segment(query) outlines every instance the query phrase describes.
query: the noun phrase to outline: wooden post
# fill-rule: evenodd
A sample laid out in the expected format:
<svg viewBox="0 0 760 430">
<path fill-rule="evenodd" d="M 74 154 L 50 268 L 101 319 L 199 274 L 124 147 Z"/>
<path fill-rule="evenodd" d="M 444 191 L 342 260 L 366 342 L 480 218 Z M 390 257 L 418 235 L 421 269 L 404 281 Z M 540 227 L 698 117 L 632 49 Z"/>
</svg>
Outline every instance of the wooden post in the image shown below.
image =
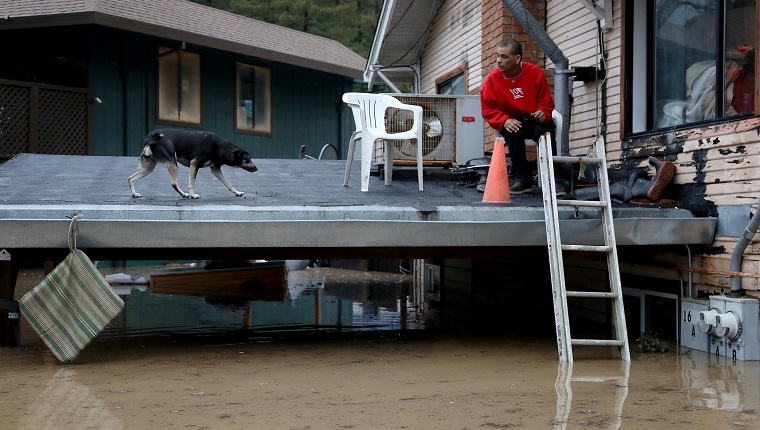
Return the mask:
<svg viewBox="0 0 760 430">
<path fill-rule="evenodd" d="M 20 317 L 19 306 L 18 302 L 14 300 L 15 287 L 19 269 L 18 265 L 11 262 L 10 253 L 3 248 L 0 252 L 0 347 L 5 346 L 16 347 L 20 345 L 20 332 L 19 327 Z"/>
<path fill-rule="evenodd" d="M 317 288 L 315 294 L 315 309 L 314 313 L 315 323 L 317 330 L 321 324 L 322 320 L 322 288 Z"/>
</svg>

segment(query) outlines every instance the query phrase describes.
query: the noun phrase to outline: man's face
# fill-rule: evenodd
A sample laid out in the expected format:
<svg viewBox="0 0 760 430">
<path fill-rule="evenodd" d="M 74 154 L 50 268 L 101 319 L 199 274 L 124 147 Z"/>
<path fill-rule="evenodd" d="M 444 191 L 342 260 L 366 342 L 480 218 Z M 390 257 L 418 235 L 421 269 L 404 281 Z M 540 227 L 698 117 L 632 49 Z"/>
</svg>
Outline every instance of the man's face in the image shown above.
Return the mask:
<svg viewBox="0 0 760 430">
<path fill-rule="evenodd" d="M 509 48 L 505 47 L 497 47 L 497 66 L 501 71 L 510 75 L 517 73 L 519 70 L 519 66 L 521 59 L 521 55 L 515 55 L 511 52 Z"/>
</svg>

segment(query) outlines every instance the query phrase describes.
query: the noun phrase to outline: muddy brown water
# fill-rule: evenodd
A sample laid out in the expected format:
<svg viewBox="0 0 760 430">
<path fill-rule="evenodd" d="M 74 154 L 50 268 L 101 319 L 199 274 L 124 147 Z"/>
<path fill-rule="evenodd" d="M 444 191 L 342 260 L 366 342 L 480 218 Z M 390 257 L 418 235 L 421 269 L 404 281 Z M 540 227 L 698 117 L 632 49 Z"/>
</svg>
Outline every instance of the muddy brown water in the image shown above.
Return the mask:
<svg viewBox="0 0 760 430">
<path fill-rule="evenodd" d="M 640 353 L 633 342 L 631 363 L 621 362 L 605 349 L 576 347 L 572 366 L 559 364 L 555 339 L 524 336 L 480 337 L 426 330 L 424 320 L 408 314 L 401 297 L 408 276 L 366 273 L 347 280 L 344 272 L 328 269 L 308 269 L 288 276 L 301 284 L 288 287 L 291 297 L 281 303 L 255 304 L 241 310 L 239 304 L 210 303 L 198 298 L 153 295 L 135 288 L 124 294 L 126 319 L 123 314 L 70 364 L 59 363 L 22 317 L 20 347 L 0 349 L 0 429 L 352 429 L 731 429 L 760 428 L 760 362 L 732 361 L 706 353 L 681 349 L 662 354 Z M 16 290 L 18 297 L 43 279 L 39 270 L 23 270 Z M 319 325 L 314 320 L 314 300 L 323 293 Z"/>
</svg>

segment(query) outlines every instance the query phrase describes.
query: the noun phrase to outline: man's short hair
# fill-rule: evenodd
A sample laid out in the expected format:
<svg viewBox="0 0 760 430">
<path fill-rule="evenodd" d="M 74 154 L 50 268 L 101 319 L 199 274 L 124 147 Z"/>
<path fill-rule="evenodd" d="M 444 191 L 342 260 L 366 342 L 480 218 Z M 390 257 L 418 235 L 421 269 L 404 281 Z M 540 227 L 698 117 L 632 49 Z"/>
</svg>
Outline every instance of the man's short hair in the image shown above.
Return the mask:
<svg viewBox="0 0 760 430">
<path fill-rule="evenodd" d="M 522 56 L 522 48 L 521 44 L 517 41 L 513 39 L 509 39 L 501 42 L 498 47 L 502 48 L 506 48 L 514 55 L 518 55 Z"/>
</svg>

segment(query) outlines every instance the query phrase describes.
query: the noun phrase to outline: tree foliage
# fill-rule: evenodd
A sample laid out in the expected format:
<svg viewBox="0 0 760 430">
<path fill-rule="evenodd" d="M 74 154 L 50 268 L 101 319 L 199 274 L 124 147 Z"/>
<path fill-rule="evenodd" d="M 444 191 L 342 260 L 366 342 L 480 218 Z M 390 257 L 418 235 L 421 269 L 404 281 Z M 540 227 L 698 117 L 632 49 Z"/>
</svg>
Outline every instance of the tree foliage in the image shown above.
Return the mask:
<svg viewBox="0 0 760 430">
<path fill-rule="evenodd" d="M 367 58 L 373 40 L 378 17 L 384 0 L 192 0 L 198 3 L 270 23 L 336 40 L 363 57 Z"/>
</svg>

